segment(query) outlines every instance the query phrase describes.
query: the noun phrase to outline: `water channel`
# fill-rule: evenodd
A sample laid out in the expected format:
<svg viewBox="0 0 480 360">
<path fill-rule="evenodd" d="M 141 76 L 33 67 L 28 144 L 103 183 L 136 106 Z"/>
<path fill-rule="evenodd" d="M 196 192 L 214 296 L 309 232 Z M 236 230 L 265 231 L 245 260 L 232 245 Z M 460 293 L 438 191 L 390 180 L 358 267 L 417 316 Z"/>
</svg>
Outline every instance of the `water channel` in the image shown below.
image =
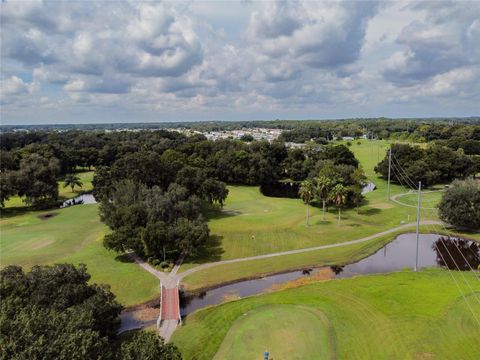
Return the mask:
<svg viewBox="0 0 480 360">
<path fill-rule="evenodd" d="M 274 275 L 258 279 L 242 281 L 212 289 L 195 295 L 183 294 L 181 301 L 181 315 L 185 316 L 194 311 L 210 305 L 215 305 L 233 299 L 242 298 L 271 290 L 290 282 L 306 277 L 314 277 L 318 279 L 325 279 L 346 278 L 361 275 L 392 272 L 414 267 L 416 250 L 416 234 L 402 234 L 375 253 L 357 262 L 343 266 L 335 266 L 324 268 L 303 270 Z M 479 269 L 480 263 L 480 244 L 476 242 L 462 239 L 455 239 L 442 237 L 436 234 L 420 234 L 418 268 L 439 267 L 462 270 Z M 158 315 L 158 309 L 150 312 L 151 316 L 139 316 L 131 312 L 125 312 L 122 316 L 122 331 L 129 329 L 144 327 L 154 324 Z"/>
</svg>

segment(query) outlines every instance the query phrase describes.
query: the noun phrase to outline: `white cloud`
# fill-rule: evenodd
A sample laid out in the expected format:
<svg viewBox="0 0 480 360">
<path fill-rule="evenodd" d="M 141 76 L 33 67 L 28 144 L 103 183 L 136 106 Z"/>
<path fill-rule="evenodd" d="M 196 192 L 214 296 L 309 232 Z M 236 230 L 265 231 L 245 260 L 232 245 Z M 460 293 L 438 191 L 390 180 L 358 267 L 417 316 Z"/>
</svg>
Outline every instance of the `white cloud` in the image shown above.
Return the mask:
<svg viewBox="0 0 480 360">
<path fill-rule="evenodd" d="M 102 120 L 110 118 L 172 120 L 305 117 L 386 116 L 409 114 L 420 109 L 419 115 L 438 115 L 444 109 L 454 109 L 457 103 L 461 112 L 472 113 L 479 101 L 480 23 L 480 4 L 473 2 L 399 2 L 337 1 L 221 2 L 169 3 L 120 1 L 112 2 L 29 1 L 25 2 L 7 0 L 0 4 L 2 48 L 2 108 L 13 119 L 28 119 L 28 112 L 45 119 L 81 119 L 81 113 L 93 120 L 97 111 Z"/>
</svg>

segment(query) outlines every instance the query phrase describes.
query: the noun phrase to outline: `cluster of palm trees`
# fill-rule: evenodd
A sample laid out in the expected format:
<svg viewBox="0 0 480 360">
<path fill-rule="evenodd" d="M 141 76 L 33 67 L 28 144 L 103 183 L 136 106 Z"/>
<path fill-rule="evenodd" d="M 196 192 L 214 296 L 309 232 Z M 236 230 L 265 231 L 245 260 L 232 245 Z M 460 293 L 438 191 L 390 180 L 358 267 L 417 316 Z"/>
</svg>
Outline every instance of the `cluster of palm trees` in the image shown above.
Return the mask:
<svg viewBox="0 0 480 360">
<path fill-rule="evenodd" d="M 322 201 L 323 215 L 323 220 L 325 220 L 325 209 L 327 201 L 331 201 L 338 207 L 338 224 L 340 224 L 341 218 L 341 208 L 346 204 L 347 200 L 348 187 L 336 182 L 328 177 L 324 176 L 320 176 L 313 179 L 304 180 L 301 184 L 299 190 L 299 194 L 301 198 L 307 206 L 306 225 L 309 226 L 309 206 L 312 201 L 317 200 Z"/>
</svg>

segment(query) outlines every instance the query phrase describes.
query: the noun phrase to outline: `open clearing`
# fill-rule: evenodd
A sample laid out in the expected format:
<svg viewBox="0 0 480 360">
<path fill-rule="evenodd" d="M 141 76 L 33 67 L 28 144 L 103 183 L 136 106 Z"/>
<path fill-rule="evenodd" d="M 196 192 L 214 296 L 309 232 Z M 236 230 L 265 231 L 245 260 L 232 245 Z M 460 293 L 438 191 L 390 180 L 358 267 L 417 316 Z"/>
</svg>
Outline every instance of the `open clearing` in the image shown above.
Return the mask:
<svg viewBox="0 0 480 360">
<path fill-rule="evenodd" d="M 79 205 L 60 209 L 40 212 L 32 211 L 25 214 L 6 218 L 0 220 L 1 233 L 0 240 L 1 267 L 11 264 L 16 264 L 28 268 L 37 264 L 49 264 L 67 262 L 76 264 L 85 263 L 91 276 L 93 282 L 110 284 L 113 291 L 124 305 L 132 305 L 149 300 L 158 293 L 158 284 L 156 279 L 143 271 L 136 264 L 117 258 L 118 254 L 103 247 L 102 241 L 107 229 L 99 220 L 97 205 Z M 58 215 L 42 219 L 43 215 L 54 213 Z"/>
<path fill-rule="evenodd" d="M 269 357 L 276 359 L 330 359 L 335 358 L 335 334 L 331 325 L 326 317 L 320 311 L 307 307 L 291 305 L 269 305 L 264 307 L 258 307 L 241 316 L 231 327 L 213 360 L 227 359 L 237 360 L 259 358 L 259 354 L 268 349 L 272 349 Z"/>
<path fill-rule="evenodd" d="M 454 359 L 480 359 L 480 350 L 478 343 L 480 328 L 447 271 L 435 269 L 418 272 L 402 272 L 385 275 L 364 276 L 348 279 L 327 281 L 234 301 L 201 310 L 187 317 L 184 323 L 173 336 L 173 341 L 181 350 L 186 359 L 212 359 L 217 353 L 217 358 L 236 358 L 234 353 L 229 351 L 229 346 L 251 358 L 249 349 L 261 351 L 255 356 L 261 358 L 264 350 L 268 350 L 275 359 L 320 358 L 310 343 L 310 336 L 318 336 L 318 342 L 332 344 L 331 338 L 334 333 L 336 358 L 377 359 L 422 359 L 431 358 Z M 275 312 L 281 318 L 273 320 L 278 329 L 282 320 L 277 305 L 300 306 L 315 310 L 324 315 L 324 319 L 311 316 L 312 324 L 299 324 L 292 327 L 291 334 L 281 333 L 281 326 L 270 339 L 268 332 L 269 311 Z M 454 273 L 474 312 L 480 315 L 480 304 L 474 297 L 480 297 L 480 284 L 471 272 L 463 274 L 475 291 L 476 295 L 469 290 L 459 273 Z M 298 341 L 294 346 L 309 352 L 300 357 L 293 356 L 288 352 L 289 344 L 278 339 L 290 336 Z M 304 342 L 296 333 L 304 330 L 309 331 Z M 255 337 L 248 337 L 244 331 L 255 328 Z"/>
</svg>

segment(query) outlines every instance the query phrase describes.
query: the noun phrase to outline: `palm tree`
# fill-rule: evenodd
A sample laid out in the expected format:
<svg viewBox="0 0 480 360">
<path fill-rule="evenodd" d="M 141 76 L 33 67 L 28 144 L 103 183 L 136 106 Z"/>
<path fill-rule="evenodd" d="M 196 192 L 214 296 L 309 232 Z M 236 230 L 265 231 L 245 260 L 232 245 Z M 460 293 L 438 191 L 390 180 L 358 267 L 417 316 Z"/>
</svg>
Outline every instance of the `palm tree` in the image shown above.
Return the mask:
<svg viewBox="0 0 480 360">
<path fill-rule="evenodd" d="M 346 201 L 347 188 L 342 185 L 343 184 L 338 184 L 332 189 L 331 194 L 332 200 L 334 201 L 338 208 L 338 225 L 340 225 L 341 217 L 341 208 L 346 202 Z"/>
<path fill-rule="evenodd" d="M 67 174 L 64 181 L 64 188 L 68 186 L 70 186 L 72 190 L 72 194 L 74 191 L 74 187 L 77 186 L 81 188 L 83 184 L 78 176 L 74 174 Z"/>
<path fill-rule="evenodd" d="M 325 220 L 325 209 L 326 201 L 327 201 L 331 190 L 333 185 L 333 183 L 331 179 L 327 177 L 322 175 L 315 179 L 316 188 L 316 192 L 318 197 L 322 202 L 323 208 L 323 220 Z"/>
<path fill-rule="evenodd" d="M 299 190 L 299 194 L 301 198 L 307 206 L 306 219 L 306 225 L 309 226 L 309 204 L 312 199 L 313 199 L 314 195 L 315 188 L 314 183 L 310 180 L 306 180 L 301 183 Z"/>
</svg>

